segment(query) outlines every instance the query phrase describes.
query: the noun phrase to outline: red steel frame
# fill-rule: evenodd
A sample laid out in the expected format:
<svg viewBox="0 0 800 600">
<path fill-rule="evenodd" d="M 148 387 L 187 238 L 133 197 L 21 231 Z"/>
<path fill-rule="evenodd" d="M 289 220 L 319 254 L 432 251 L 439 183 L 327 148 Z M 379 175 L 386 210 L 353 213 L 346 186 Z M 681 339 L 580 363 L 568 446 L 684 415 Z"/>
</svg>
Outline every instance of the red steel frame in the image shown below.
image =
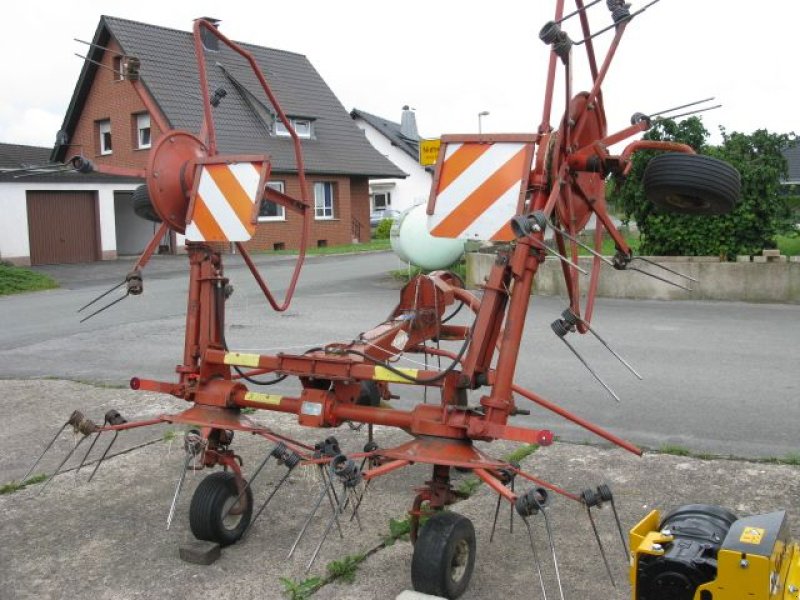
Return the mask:
<svg viewBox="0 0 800 600">
<path fill-rule="evenodd" d="M 472 442 L 502 439 L 547 445 L 554 439 L 550 431 L 508 425 L 509 417 L 517 412 L 515 393 L 638 455 L 640 449 L 513 382 L 534 278 L 545 257 L 543 231 L 535 231 L 498 254 L 480 300 L 465 290 L 451 273 L 437 272 L 416 278 L 402 289 L 400 302 L 387 320 L 353 342 L 333 344 L 304 354 L 253 355 L 230 352 L 224 347 L 224 288 L 227 283 L 220 254 L 201 242 L 187 244 L 190 268 L 184 355 L 176 383 L 133 378 L 132 388 L 172 394 L 194 404 L 188 411 L 154 420 L 102 428 L 112 430 L 148 425 L 161 421 L 202 424 L 206 438 L 214 428 L 248 431 L 273 441 L 283 441 L 311 462 L 311 447 L 251 423 L 239 410 L 247 407 L 296 414 L 301 424 L 311 427 L 336 427 L 346 421 L 399 427 L 414 436 L 412 441 L 392 449 L 380 449 L 366 455 L 377 459 L 363 475 L 368 480 L 414 463 L 433 464 L 433 478 L 419 489 L 411 511 L 416 520 L 424 504 L 433 510 L 457 500 L 449 480 L 450 467 L 468 468 L 505 499 L 513 503 L 517 496 L 499 480 L 499 469 L 509 468 L 524 478 L 578 501 L 578 496 L 477 451 Z M 608 147 L 647 129 L 649 122 L 642 121 L 611 135 L 607 134 L 601 87 L 628 22 L 618 23 L 614 37 L 599 69 L 591 39 L 584 42 L 592 80 L 591 91 L 573 95 L 569 61 L 565 70 L 567 104 L 558 130 L 550 126 L 558 57 L 552 51 L 547 72 L 542 121 L 534 137 L 535 154 L 528 182 L 529 196 L 524 212 L 541 211 L 575 238 L 594 213 L 598 220 L 595 248 L 600 251 L 603 229 L 609 233 L 621 254 L 631 256 L 630 249 L 611 221 L 605 205 L 603 175 L 610 171 L 626 173 L 632 152 L 642 149 L 693 152 L 687 145 L 634 141 L 620 155 L 610 155 Z M 218 153 L 200 30 L 207 30 L 250 64 L 268 98 L 292 137 L 301 187 L 300 200 L 267 190 L 268 198 L 304 215 L 302 249 L 284 301 L 277 303 L 242 244 L 236 245 L 273 309 L 286 310 L 295 288 L 308 237 L 310 210 L 300 142 L 252 56 L 205 21 L 197 20 L 193 31 L 204 106 L 204 122 L 200 139 L 182 132 L 187 142 L 179 151 L 159 157 L 162 171 L 195 173 L 197 165 Z M 408 411 L 357 404 L 362 381 L 375 381 L 384 400 L 390 398 L 389 383 L 429 386 L 440 391 L 439 404 L 421 404 Z M 298 396 L 267 396 L 250 393 L 232 366 L 248 368 L 244 375 L 270 373 L 298 377 L 302 387 Z M 595 256 L 585 305 L 581 311 L 578 275 L 573 266 L 562 262 L 572 311 L 582 319 L 576 327 L 584 334 L 591 320 L 601 263 Z M 454 363 L 451 369 L 391 370 L 386 361 L 405 352 L 447 357 Z M 476 314 L 471 328 L 442 323 L 447 308 L 458 301 L 465 304 Z M 230 466 L 241 481 L 238 465 L 213 447 L 206 455 L 206 465 Z M 429 340 L 454 340 L 464 344 L 459 354 L 425 346 Z M 578 260 L 578 245 L 556 232 L 556 241 L 561 253 Z M 466 391 L 487 388 L 477 411 L 466 406 Z M 161 115 L 137 81 L 135 88 L 153 115 Z M 157 211 L 161 202 L 188 203 L 188 197 L 153 200 Z M 590 37 L 586 12 L 579 13 L 584 38 Z M 555 21 L 564 15 L 564 0 L 556 0 Z M 173 187 L 184 189 L 192 182 L 174 179 Z M 137 267 L 142 267 L 153 251 L 150 246 Z M 576 8 L 583 9 L 583 0 L 575 0 Z M 152 184 L 153 170 L 146 174 Z"/>
</svg>

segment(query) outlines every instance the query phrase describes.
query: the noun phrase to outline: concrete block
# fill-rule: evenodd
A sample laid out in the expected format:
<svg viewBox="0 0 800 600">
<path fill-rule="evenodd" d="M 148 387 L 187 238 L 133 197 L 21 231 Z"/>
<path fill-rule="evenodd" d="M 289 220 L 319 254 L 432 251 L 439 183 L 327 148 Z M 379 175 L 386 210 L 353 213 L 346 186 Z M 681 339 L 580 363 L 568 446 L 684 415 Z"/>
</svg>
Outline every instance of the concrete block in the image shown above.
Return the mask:
<svg viewBox="0 0 800 600">
<path fill-rule="evenodd" d="M 442 597 L 430 595 L 418 592 L 416 591 L 406 590 L 397 595 L 395 600 L 443 600 Z"/>
<path fill-rule="evenodd" d="M 789 262 L 796 263 L 800 263 L 800 255 L 796 256 L 794 256 L 788 257 L 789 261 Z"/>
<path fill-rule="evenodd" d="M 205 565 L 209 565 L 215 562 L 221 555 L 220 544 L 209 541 L 194 540 L 183 543 L 179 546 L 179 556 L 183 561 L 195 564 Z"/>
<path fill-rule="evenodd" d="M 736 257 L 736 262 L 750 262 L 752 261 L 752 257 L 748 255 L 740 255 Z"/>
<path fill-rule="evenodd" d="M 767 263 L 767 258 L 769 257 L 761 255 L 763 256 L 753 256 L 753 262 L 758 263 Z"/>
<path fill-rule="evenodd" d="M 766 249 L 762 250 L 762 256 L 769 257 L 779 257 L 780 255 L 780 250 L 778 249 Z"/>
</svg>

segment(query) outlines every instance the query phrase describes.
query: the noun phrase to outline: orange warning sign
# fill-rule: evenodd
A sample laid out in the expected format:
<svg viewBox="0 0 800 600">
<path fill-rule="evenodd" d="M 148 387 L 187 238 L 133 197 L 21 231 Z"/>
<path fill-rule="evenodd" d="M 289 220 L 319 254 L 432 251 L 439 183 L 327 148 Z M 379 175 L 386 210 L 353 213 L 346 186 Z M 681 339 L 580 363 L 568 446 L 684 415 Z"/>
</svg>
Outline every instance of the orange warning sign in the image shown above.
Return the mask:
<svg viewBox="0 0 800 600">
<path fill-rule="evenodd" d="M 209 162 L 198 167 L 199 173 L 192 200 L 192 208 L 189 222 L 186 228 L 186 240 L 191 241 L 226 242 L 247 241 L 254 235 L 258 208 L 264 195 L 264 186 L 269 163 L 263 159 L 258 161 L 224 162 Z"/>
<path fill-rule="evenodd" d="M 478 240 L 507 241 L 514 239 L 509 224 L 510 219 L 522 209 L 533 155 L 534 144 L 530 136 L 503 136 L 502 140 L 493 141 L 474 137 L 461 136 L 461 138 L 447 137 L 443 141 L 429 204 L 428 229 L 433 236 L 451 238 Z"/>
</svg>

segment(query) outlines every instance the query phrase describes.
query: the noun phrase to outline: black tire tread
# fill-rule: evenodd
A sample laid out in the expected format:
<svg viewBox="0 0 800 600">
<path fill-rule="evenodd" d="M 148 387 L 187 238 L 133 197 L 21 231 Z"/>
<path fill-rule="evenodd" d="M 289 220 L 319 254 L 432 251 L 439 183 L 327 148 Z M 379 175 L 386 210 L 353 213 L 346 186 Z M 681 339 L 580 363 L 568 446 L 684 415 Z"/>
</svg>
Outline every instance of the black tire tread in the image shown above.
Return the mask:
<svg viewBox="0 0 800 600">
<path fill-rule="evenodd" d="M 134 212 L 139 217 L 152 222 L 160 223 L 161 220 L 154 208 L 146 185 L 140 185 L 133 192 L 131 201 Z"/>
<path fill-rule="evenodd" d="M 202 480 L 196 489 L 190 504 L 190 528 L 196 539 L 216 542 L 223 546 L 227 546 L 236 542 L 242 535 L 249 524 L 252 513 L 252 489 L 248 487 L 244 497 L 247 503 L 247 507 L 239 524 L 232 530 L 225 529 L 220 520 L 221 512 L 227 498 L 231 496 L 238 496 L 235 477 L 230 471 L 219 471 L 210 474 Z"/>
<path fill-rule="evenodd" d="M 726 162 L 709 156 L 680 153 L 666 153 L 654 157 L 649 162 L 645 171 L 642 182 L 647 197 L 658 207 L 668 212 L 698 215 L 714 215 L 725 214 L 734 208 L 740 196 L 741 184 L 739 172 Z M 675 193 L 701 197 L 709 200 L 711 206 L 695 208 L 679 208 L 662 201 L 665 195 Z"/>
<path fill-rule="evenodd" d="M 432 516 L 423 526 L 414 548 L 411 571 L 413 588 L 419 592 L 453 599 L 458 597 L 466 590 L 474 568 L 475 556 L 475 533 L 471 520 L 457 513 L 444 511 Z M 470 557 L 466 572 L 461 580 L 455 586 L 449 578 L 449 564 L 443 566 L 443 560 L 449 562 L 446 557 L 448 544 L 454 535 L 467 537 L 470 548 Z"/>
</svg>

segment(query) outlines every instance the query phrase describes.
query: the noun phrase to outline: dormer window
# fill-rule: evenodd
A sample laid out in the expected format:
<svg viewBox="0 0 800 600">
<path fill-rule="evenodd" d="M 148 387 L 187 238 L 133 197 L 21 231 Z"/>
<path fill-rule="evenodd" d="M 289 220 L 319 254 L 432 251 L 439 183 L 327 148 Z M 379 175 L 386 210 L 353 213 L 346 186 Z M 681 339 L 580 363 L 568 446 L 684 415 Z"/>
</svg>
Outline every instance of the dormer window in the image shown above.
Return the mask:
<svg viewBox="0 0 800 600">
<path fill-rule="evenodd" d="M 112 154 L 112 145 L 111 124 L 110 120 L 97 121 L 97 126 L 99 153 L 101 155 L 108 155 Z"/>
<path fill-rule="evenodd" d="M 299 138 L 310 139 L 312 136 L 312 121 L 308 119 L 289 117 L 289 120 Z M 274 135 L 281 137 L 287 137 L 291 135 L 282 121 L 276 117 Z"/>
</svg>

